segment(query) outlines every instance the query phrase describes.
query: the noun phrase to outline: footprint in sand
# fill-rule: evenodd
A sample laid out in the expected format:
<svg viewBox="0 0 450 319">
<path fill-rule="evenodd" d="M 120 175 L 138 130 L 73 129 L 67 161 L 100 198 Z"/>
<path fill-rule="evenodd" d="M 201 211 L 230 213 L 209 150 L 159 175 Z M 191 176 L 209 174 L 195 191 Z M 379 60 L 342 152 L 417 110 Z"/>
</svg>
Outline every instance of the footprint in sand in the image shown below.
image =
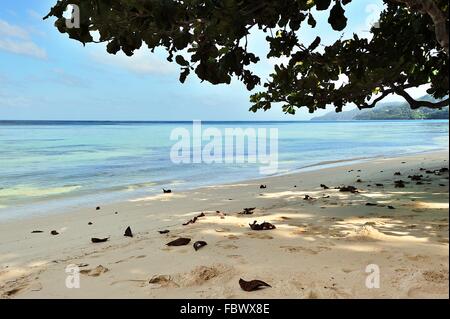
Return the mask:
<svg viewBox="0 0 450 319">
<path fill-rule="evenodd" d="M 419 261 L 426 260 L 428 257 L 426 255 L 418 254 L 416 255 L 405 255 L 406 258 L 412 261 Z"/>
<path fill-rule="evenodd" d="M 304 252 L 313 255 L 315 255 L 321 252 L 330 250 L 330 248 L 323 246 L 318 246 L 313 248 L 309 248 L 298 246 L 280 246 L 280 248 L 284 249 L 289 252 L 291 253 L 295 253 Z"/>
<path fill-rule="evenodd" d="M 186 273 L 182 273 L 176 274 L 172 276 L 168 275 L 156 275 L 152 277 L 149 282 L 153 288 L 170 287 L 185 287 L 198 286 L 210 281 L 218 277 L 224 277 L 224 275 L 228 275 L 220 280 L 229 281 L 234 275 L 233 268 L 222 264 L 215 264 L 210 266 L 200 266 L 196 267 L 191 271 Z"/>
<path fill-rule="evenodd" d="M 260 239 L 273 239 L 273 237 L 267 234 L 263 233 L 252 232 L 248 232 L 244 234 L 251 238 Z"/>
<path fill-rule="evenodd" d="M 239 247 L 235 245 L 231 244 L 227 241 L 220 241 L 216 243 L 216 246 L 223 249 L 238 249 Z"/>
</svg>

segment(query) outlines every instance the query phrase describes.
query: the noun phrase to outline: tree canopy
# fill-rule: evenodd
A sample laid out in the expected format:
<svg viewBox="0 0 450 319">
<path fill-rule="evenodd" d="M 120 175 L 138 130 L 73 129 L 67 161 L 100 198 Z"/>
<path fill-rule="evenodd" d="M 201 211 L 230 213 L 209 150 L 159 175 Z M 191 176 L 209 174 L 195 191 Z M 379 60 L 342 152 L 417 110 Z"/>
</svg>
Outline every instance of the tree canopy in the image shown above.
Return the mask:
<svg viewBox="0 0 450 319">
<path fill-rule="evenodd" d="M 338 112 L 348 103 L 354 103 L 360 108 L 370 108 L 390 94 L 397 94 L 403 97 L 413 109 L 420 107 L 440 108 L 448 104 L 449 81 L 448 77 L 449 39 L 448 0 L 384 0 L 385 7 L 376 26 L 371 27 L 370 37 L 362 38 L 355 34 L 348 38 L 341 38 L 331 45 L 322 45 L 320 35 L 311 43 L 303 43 L 299 37 L 299 31 L 306 24 L 313 28 L 318 24 L 314 15 L 318 11 L 324 11 L 329 15 L 328 22 L 336 32 L 342 32 L 347 26 L 346 7 L 350 5 L 350 0 L 106 0 L 59 0 L 45 18 L 56 17 L 55 25 L 61 33 L 67 33 L 69 37 L 84 43 L 105 42 L 108 53 L 115 54 L 121 50 L 130 57 L 145 44 L 152 51 L 161 46 L 168 52 L 168 60 L 177 63 L 181 68 L 180 81 L 184 82 L 193 71 L 200 80 L 215 84 L 230 83 L 234 76 L 244 83 L 249 91 L 261 87 L 261 92 L 253 93 L 250 98 L 252 111 L 271 109 L 273 103 L 282 103 L 283 111 L 292 114 L 300 107 L 307 107 L 311 113 L 332 104 Z M 289 61 L 275 66 L 272 74 L 264 83 L 250 68 L 261 60 L 256 54 L 248 49 L 248 34 L 257 28 L 264 32 L 270 47 L 267 57 L 283 57 Z M 70 3 L 80 7 L 80 28 L 68 27 L 64 13 Z M 428 92 L 437 102 L 415 100 L 406 90 L 426 84 L 430 85 Z M 100 40 L 94 40 L 93 32 L 98 32 Z"/>
</svg>

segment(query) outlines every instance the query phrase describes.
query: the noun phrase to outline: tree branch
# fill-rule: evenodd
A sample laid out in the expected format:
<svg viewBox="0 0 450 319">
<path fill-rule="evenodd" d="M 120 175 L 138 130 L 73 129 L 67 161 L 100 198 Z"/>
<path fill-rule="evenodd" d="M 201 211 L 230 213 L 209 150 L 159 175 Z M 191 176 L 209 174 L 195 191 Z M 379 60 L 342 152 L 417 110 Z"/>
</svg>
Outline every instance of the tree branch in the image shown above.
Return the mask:
<svg viewBox="0 0 450 319">
<path fill-rule="evenodd" d="M 441 108 L 449 105 L 449 100 L 448 96 L 447 99 L 436 102 L 426 101 L 422 101 L 416 100 L 409 95 L 403 88 L 395 88 L 393 91 L 397 94 L 403 97 L 410 105 L 411 109 L 417 109 L 421 107 L 426 107 L 434 109 L 439 109 Z"/>
<path fill-rule="evenodd" d="M 388 95 L 395 92 L 393 91 L 395 90 L 390 89 L 388 90 L 383 91 L 383 93 L 371 103 L 370 104 L 366 103 L 365 103 L 361 105 L 357 105 L 358 109 L 366 109 L 375 107 L 377 103 L 383 99 Z"/>
</svg>

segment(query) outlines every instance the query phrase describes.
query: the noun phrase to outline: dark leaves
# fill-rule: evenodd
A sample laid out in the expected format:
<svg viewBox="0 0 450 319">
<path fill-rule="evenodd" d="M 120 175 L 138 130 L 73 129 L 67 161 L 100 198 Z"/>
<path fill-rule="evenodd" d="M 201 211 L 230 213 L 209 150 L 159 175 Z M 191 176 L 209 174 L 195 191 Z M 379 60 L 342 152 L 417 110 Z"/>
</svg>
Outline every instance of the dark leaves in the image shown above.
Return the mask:
<svg viewBox="0 0 450 319">
<path fill-rule="evenodd" d="M 198 241 L 194 243 L 193 246 L 196 251 L 203 247 L 207 245 L 208 244 L 204 241 Z"/>
<path fill-rule="evenodd" d="M 35 230 L 30 233 L 34 234 L 39 233 L 43 233 L 43 231 L 39 230 Z"/>
<path fill-rule="evenodd" d="M 313 14 L 309 14 L 308 16 L 308 20 L 307 21 L 309 25 L 313 28 L 315 28 L 315 27 L 317 23 L 313 16 L 311 15 Z"/>
<path fill-rule="evenodd" d="M 331 3 L 331 0 L 315 0 L 316 8 L 319 11 L 327 10 Z"/>
<path fill-rule="evenodd" d="M 186 81 L 187 77 L 190 73 L 190 69 L 187 67 L 182 69 L 184 70 L 181 72 L 180 77 L 179 79 L 181 83 L 184 83 Z"/>
<path fill-rule="evenodd" d="M 189 66 L 189 62 L 185 60 L 185 58 L 183 56 L 179 55 L 177 55 L 175 59 L 177 64 L 179 64 L 181 66 Z"/>
<path fill-rule="evenodd" d="M 308 48 L 309 51 L 314 51 L 319 45 L 321 41 L 321 39 L 318 35 L 316 38 L 311 44 Z"/>
<path fill-rule="evenodd" d="M 256 280 L 246 281 L 241 278 L 239 281 L 239 284 L 242 290 L 249 292 L 257 290 L 264 287 L 271 287 L 270 285 L 265 282 L 260 280 Z"/>
<path fill-rule="evenodd" d="M 272 224 L 267 222 L 265 222 L 261 223 L 263 224 L 257 224 L 256 220 L 255 222 L 254 220 L 253 224 L 249 224 L 250 228 L 253 230 L 259 231 L 264 230 L 272 230 L 277 228 Z"/>
<path fill-rule="evenodd" d="M 169 230 L 163 230 L 161 231 L 157 231 L 161 234 L 166 234 L 170 232 Z"/>
<path fill-rule="evenodd" d="M 341 31 L 346 27 L 347 23 L 347 19 L 345 16 L 345 11 L 342 7 L 340 1 L 336 1 L 335 5 L 333 7 L 330 12 L 330 15 L 328 21 L 334 30 L 339 31 Z"/>
<path fill-rule="evenodd" d="M 166 244 L 168 246 L 184 246 L 190 243 L 191 239 L 189 238 L 179 238 Z"/>
<path fill-rule="evenodd" d="M 54 235 L 59 235 L 59 234 L 56 230 L 52 230 L 50 233 L 50 234 L 56 236 Z"/>
<path fill-rule="evenodd" d="M 94 243 L 103 243 L 108 241 L 110 239 L 108 238 L 91 238 L 91 242 Z"/>
</svg>

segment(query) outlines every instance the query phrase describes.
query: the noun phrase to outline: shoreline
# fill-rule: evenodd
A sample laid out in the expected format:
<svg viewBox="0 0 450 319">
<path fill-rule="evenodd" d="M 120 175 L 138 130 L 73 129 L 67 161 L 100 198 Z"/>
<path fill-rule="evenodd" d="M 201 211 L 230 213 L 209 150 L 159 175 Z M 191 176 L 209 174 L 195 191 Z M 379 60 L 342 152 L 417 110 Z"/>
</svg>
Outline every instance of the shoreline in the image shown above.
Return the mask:
<svg viewBox="0 0 450 319">
<path fill-rule="evenodd" d="M 102 190 L 87 201 L 88 194 L 66 194 L 47 199 L 38 199 L 26 203 L 22 203 L 13 211 L 28 212 L 25 216 L 15 214 L 15 216 L 2 216 L 3 214 L 7 215 L 9 206 L 0 209 L 0 222 L 5 222 L 17 220 L 23 220 L 54 215 L 58 214 L 57 210 L 66 210 L 73 211 L 82 208 L 86 208 L 99 202 L 108 201 L 113 204 L 117 204 L 139 198 L 137 192 L 145 192 L 145 187 L 139 187 L 130 191 L 135 194 L 124 194 L 125 190 L 124 188 L 112 190 L 108 189 Z M 323 161 L 308 165 L 296 168 L 292 168 L 287 171 L 269 175 L 226 182 L 222 182 L 206 185 L 181 187 L 176 191 L 187 192 L 210 187 L 240 183 L 256 182 L 270 178 L 315 171 L 362 163 L 373 160 L 382 159 L 394 159 L 400 157 L 405 157 L 424 154 L 423 155 L 445 152 L 449 151 L 448 147 L 447 149 L 440 149 L 388 155 L 379 155 L 368 157 L 360 157 L 345 159 Z M 31 206 L 38 206 L 43 205 L 47 212 L 40 214 L 32 213 L 32 211 L 40 211 L 43 209 L 39 207 L 31 209 Z M 160 193 L 155 191 L 153 192 L 148 192 L 148 196 L 155 196 Z M 171 188 L 171 184 L 160 184 L 162 188 L 166 187 Z M 117 200 L 112 197 L 119 197 Z"/>
<path fill-rule="evenodd" d="M 423 174 L 418 168 L 437 169 L 447 166 L 448 150 L 433 153 L 374 159 L 310 171 L 298 172 L 227 184 L 207 186 L 186 191 L 147 196 L 119 203 L 97 203 L 102 208 L 96 212 L 95 207 L 83 207 L 59 214 L 0 222 L 0 298 L 99 298 L 317 298 L 368 298 L 427 297 L 448 298 L 448 176 L 426 176 L 428 185 L 415 185 L 406 177 L 410 174 Z M 365 268 L 370 263 L 378 263 L 383 271 L 384 285 L 381 289 L 364 288 Z M 67 289 L 64 285 L 67 264 L 84 265 L 88 272 L 81 275 L 82 289 Z M 273 287 L 249 294 L 242 291 L 236 283 L 239 278 L 264 280 Z M 193 241 L 204 240 L 209 244 L 197 252 L 190 245 L 183 247 L 167 247 L 165 243 L 178 237 L 190 237 Z M 248 225 L 254 220 L 276 224 L 276 230 L 251 231 Z M 356 194 L 342 193 L 335 189 L 338 185 L 354 185 L 362 190 Z M 181 226 L 187 221 L 203 211 L 206 216 L 194 224 Z M 90 244 L 90 237 L 110 237 L 106 244 Z M 256 207 L 254 215 L 244 216 L 236 214 L 246 207 Z M 400 179 L 409 182 L 405 189 L 394 188 L 393 181 Z M 135 238 L 122 237 L 126 226 L 132 227 Z M 170 229 L 169 234 L 161 235 L 156 231 Z M 53 237 L 48 233 L 55 229 L 59 234 Z M 153 277 L 158 278 L 158 283 L 148 284 Z M 395 171 L 402 171 L 402 177 L 393 176 Z M 321 182 L 329 186 L 327 190 L 320 188 Z M 267 184 L 267 189 L 259 189 L 259 184 Z M 313 200 L 303 200 L 305 195 L 312 196 Z M 34 230 L 42 230 L 40 234 L 30 234 Z M 376 207 L 366 206 L 367 203 L 376 203 Z M 374 183 L 383 183 L 384 187 L 377 187 Z M 221 218 L 215 211 L 224 213 Z M 387 209 L 392 204 L 395 210 Z"/>
</svg>

